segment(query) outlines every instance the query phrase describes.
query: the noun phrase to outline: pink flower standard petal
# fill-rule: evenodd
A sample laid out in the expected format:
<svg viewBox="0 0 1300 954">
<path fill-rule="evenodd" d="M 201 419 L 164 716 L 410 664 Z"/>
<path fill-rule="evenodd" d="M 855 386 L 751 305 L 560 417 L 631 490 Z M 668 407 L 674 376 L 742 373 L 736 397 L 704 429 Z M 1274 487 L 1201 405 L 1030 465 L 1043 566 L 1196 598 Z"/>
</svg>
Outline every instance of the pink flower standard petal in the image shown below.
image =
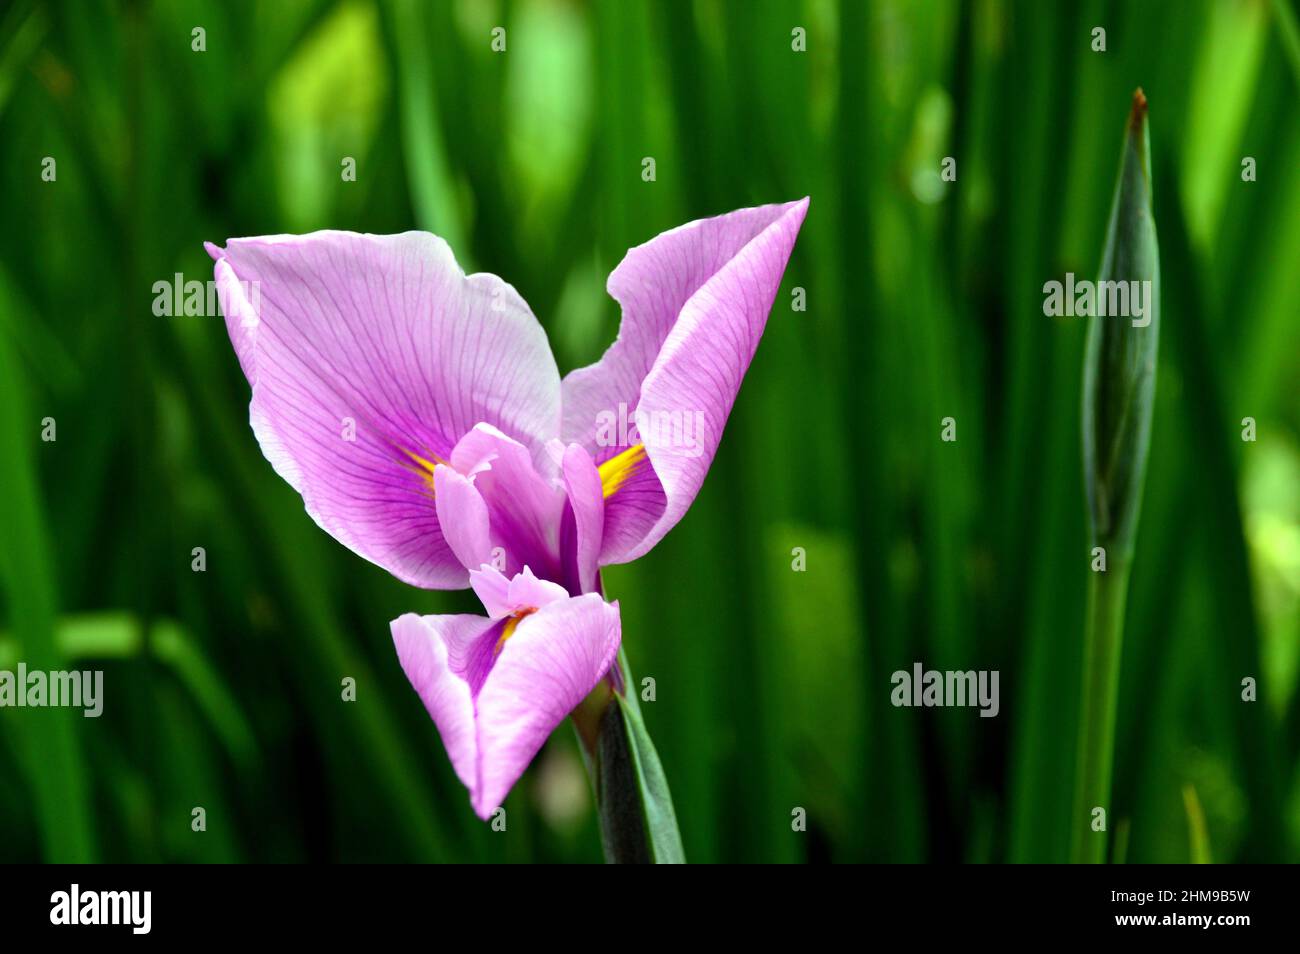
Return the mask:
<svg viewBox="0 0 1300 954">
<path fill-rule="evenodd" d="M 510 580 L 490 565 L 485 565 L 480 570 L 470 570 L 470 583 L 489 616 L 495 619 L 531 612 L 551 603 L 568 598 L 569 594 L 562 586 L 552 582 L 539 579 L 527 568 Z"/>
<path fill-rule="evenodd" d="M 511 612 L 518 613 L 536 610 L 551 603 L 568 598 L 569 594 L 562 586 L 551 581 L 538 579 L 528 566 L 526 567 L 509 582 L 508 597 Z"/>
<path fill-rule="evenodd" d="M 464 275 L 444 241 L 426 233 L 380 236 L 320 231 L 309 235 L 232 239 L 224 251 L 209 246 L 229 334 L 253 392 L 250 415 L 255 434 L 275 469 L 301 494 L 310 516 L 343 544 L 407 582 L 428 587 L 464 587 L 469 576 L 442 534 L 432 499 L 433 466 L 448 458 L 456 441 L 478 423 L 487 422 L 537 454 L 559 431 L 559 378 L 543 329 L 511 286 L 492 275 Z"/>
<path fill-rule="evenodd" d="M 609 278 L 608 290 L 624 309 L 618 338 L 597 364 L 571 372 L 563 381 L 563 440 L 583 444 L 601 465 L 607 503 L 600 564 L 627 562 L 647 552 L 683 515 L 699 491 L 746 370 L 751 362 L 808 205 L 807 200 L 753 208 L 683 225 L 631 250 Z M 635 422 L 644 453 L 629 439 L 607 440 L 610 416 Z"/>
<path fill-rule="evenodd" d="M 572 566 L 565 566 L 566 577 L 575 578 L 581 593 L 594 592 L 597 586 L 598 560 L 603 539 L 605 506 L 600 475 L 589 453 L 581 445 L 571 444 L 565 449 L 562 461 L 562 477 L 566 490 L 569 507 L 566 516 L 566 524 L 562 532 L 566 539 L 561 551 L 572 555 Z"/>
<path fill-rule="evenodd" d="M 510 580 L 491 565 L 484 564 L 480 569 L 469 571 L 470 585 L 482 603 L 489 617 L 497 620 L 510 615 L 514 608 L 510 600 Z"/>
<path fill-rule="evenodd" d="M 501 547 L 505 555 L 505 572 L 512 577 L 527 565 L 547 579 L 560 580 L 560 527 L 565 495 L 558 483 L 552 484 L 539 473 L 527 448 L 490 425 L 480 424 L 468 432 L 452 450 L 450 462 L 461 474 L 472 474 L 475 488 L 487 505 L 490 521 L 491 547 Z M 551 464 L 550 453 L 543 446 L 536 460 L 544 465 Z M 466 566 L 477 567 L 482 561 L 477 559 Z"/>
<path fill-rule="evenodd" d="M 458 776 L 469 790 L 474 811 L 485 821 L 502 801 L 554 729 L 586 696 L 613 665 L 620 639 L 618 606 L 591 594 L 553 602 L 522 618 L 502 645 L 500 640 L 510 622 L 470 616 L 402 616 L 391 624 L 400 663 L 439 730 Z"/>
<path fill-rule="evenodd" d="M 465 568 L 477 567 L 491 559 L 490 517 L 487 505 L 471 480 L 444 464 L 437 464 L 433 476 L 437 517 L 441 531 L 451 551 Z"/>
</svg>

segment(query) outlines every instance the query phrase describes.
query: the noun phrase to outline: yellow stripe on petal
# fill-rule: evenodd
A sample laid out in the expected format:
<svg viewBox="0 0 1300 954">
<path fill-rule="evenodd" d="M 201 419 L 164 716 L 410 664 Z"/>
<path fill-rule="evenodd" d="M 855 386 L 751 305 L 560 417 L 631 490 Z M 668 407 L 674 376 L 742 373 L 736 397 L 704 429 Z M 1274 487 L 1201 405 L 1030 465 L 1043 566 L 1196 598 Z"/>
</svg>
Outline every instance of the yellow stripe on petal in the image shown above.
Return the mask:
<svg viewBox="0 0 1300 954">
<path fill-rule="evenodd" d="M 513 616 L 507 619 L 501 635 L 495 646 L 493 656 L 499 655 L 508 639 L 512 636 L 519 623 L 519 617 Z"/>
<path fill-rule="evenodd" d="M 422 475 L 427 483 L 431 492 L 434 490 L 434 469 L 437 464 L 448 464 L 435 454 L 433 462 L 405 448 L 398 448 L 408 457 L 423 471 Z"/>
<path fill-rule="evenodd" d="M 537 607 L 527 607 L 517 611 L 506 620 L 502 633 L 495 646 L 493 653 L 494 658 L 501 652 L 505 644 L 514 634 L 521 619 L 537 611 Z"/>
<path fill-rule="evenodd" d="M 603 497 L 607 499 L 620 489 L 623 484 L 634 475 L 646 457 L 646 451 L 643 444 L 637 444 L 630 447 L 599 465 L 598 470 L 602 486 Z"/>
</svg>

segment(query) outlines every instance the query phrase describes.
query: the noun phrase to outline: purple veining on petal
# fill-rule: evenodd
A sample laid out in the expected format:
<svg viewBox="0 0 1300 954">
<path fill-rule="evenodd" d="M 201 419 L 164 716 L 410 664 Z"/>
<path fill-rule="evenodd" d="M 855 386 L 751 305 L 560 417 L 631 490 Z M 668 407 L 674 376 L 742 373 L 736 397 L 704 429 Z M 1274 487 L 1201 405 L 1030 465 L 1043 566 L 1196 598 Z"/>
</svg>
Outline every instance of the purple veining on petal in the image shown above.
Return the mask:
<svg viewBox="0 0 1300 954">
<path fill-rule="evenodd" d="M 646 452 L 607 499 L 601 564 L 626 562 L 647 552 L 686 512 L 703 482 L 742 380 L 755 351 L 808 205 L 807 200 L 747 209 L 681 226 L 631 250 L 609 278 L 608 291 L 622 305 L 623 317 L 617 340 L 596 364 L 572 372 L 563 380 L 563 440 L 586 446 L 599 464 L 607 465 L 635 444 L 627 435 L 626 420 L 663 423 L 642 437 Z M 618 424 L 610 441 L 610 422 Z"/>
<path fill-rule="evenodd" d="M 468 576 L 441 534 L 432 497 L 431 470 L 475 424 L 486 422 L 538 454 L 559 432 L 559 378 L 543 329 L 510 286 L 491 275 L 464 276 L 444 242 L 426 233 L 380 236 L 321 231 L 301 237 L 283 236 L 231 240 L 223 251 L 210 247 L 228 331 L 253 390 L 250 412 L 255 434 L 276 470 L 301 493 L 312 518 L 343 543 L 411 584 L 434 587 L 464 587 Z"/>
<path fill-rule="evenodd" d="M 805 199 L 688 223 L 629 251 L 607 282 L 623 313 L 618 338 L 598 362 L 560 379 L 543 330 L 514 289 L 495 275 L 464 275 L 444 241 L 424 232 L 382 237 L 343 232 L 233 239 L 224 250 L 207 242 L 229 335 L 252 392 L 249 421 L 265 455 L 279 474 L 302 495 L 308 514 L 340 542 L 410 584 L 442 588 L 475 587 L 489 616 L 401 616 L 391 626 L 401 665 L 426 706 L 479 816 L 488 818 L 551 732 L 613 667 L 621 635 L 618 607 L 603 600 L 598 568 L 644 555 L 681 519 L 699 491 L 761 334 L 809 204 Z"/>
<path fill-rule="evenodd" d="M 621 636 L 617 603 L 608 604 L 597 593 L 554 601 L 517 620 L 513 633 L 501 641 L 513 618 L 496 620 L 485 617 L 404 615 L 391 623 L 394 641 L 402 667 L 436 725 L 459 778 L 469 790 L 473 808 L 480 818 L 489 818 L 554 729 L 602 679 L 615 660 Z"/>
</svg>

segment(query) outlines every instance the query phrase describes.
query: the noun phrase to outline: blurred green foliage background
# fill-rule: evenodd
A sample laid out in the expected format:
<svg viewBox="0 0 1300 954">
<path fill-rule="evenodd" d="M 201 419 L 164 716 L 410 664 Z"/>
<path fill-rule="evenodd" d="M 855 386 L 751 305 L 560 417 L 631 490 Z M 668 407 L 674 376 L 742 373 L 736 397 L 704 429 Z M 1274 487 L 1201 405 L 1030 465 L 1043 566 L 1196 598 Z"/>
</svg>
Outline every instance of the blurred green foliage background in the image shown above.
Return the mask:
<svg viewBox="0 0 1300 954">
<path fill-rule="evenodd" d="M 1096 272 L 1130 96 L 1139 84 L 1148 96 L 1164 301 L 1158 403 L 1124 648 L 1111 835 L 1126 861 L 1185 861 L 1202 833 L 1214 861 L 1300 858 L 1300 322 L 1300 41 L 1295 0 L 687 2 L 681 0 L 10 2 L 0 11 L 0 666 L 105 669 L 105 712 L 0 709 L 0 860 L 597 860 L 598 834 L 572 731 L 562 727 L 509 798 L 506 834 L 479 823 L 392 648 L 387 622 L 403 612 L 472 611 L 472 596 L 411 590 L 328 539 L 264 460 L 247 425 L 248 391 L 219 318 L 154 315 L 154 282 L 212 277 L 204 239 L 333 228 L 383 233 L 423 227 L 447 237 L 463 265 L 511 280 L 545 325 L 564 371 L 598 358 L 618 326 L 603 280 L 628 247 L 689 219 L 811 194 L 811 211 L 708 483 L 686 520 L 647 558 L 606 572 L 634 673 L 656 679 L 656 701 L 642 705 L 672 786 L 690 860 L 1062 861 L 1068 844 L 1087 559 L 1078 423 L 1084 322 L 1043 317 L 1043 282 Z M 933 669 L 999 669 L 1002 711 L 893 709 L 889 675 L 918 661 Z M 938 178 L 944 156 L 957 158 L 957 182 Z M 957 442 L 939 441 L 944 416 L 957 419 Z M 793 808 L 808 810 L 808 832 L 792 832 Z M 207 832 L 191 831 L 193 807 L 206 808 Z M 1258 702 L 1241 701 L 1246 676 L 1258 680 Z M 792 547 L 807 551 L 807 572 L 792 572 Z M 1258 441 L 1241 441 L 1242 418 L 1257 421 Z M 1241 180 L 1244 156 L 1257 160 L 1257 182 Z M 656 158 L 656 182 L 642 181 L 642 158 Z M 206 548 L 206 572 L 192 571 L 193 547 Z M 356 182 L 341 179 L 343 157 L 356 159 Z"/>
</svg>

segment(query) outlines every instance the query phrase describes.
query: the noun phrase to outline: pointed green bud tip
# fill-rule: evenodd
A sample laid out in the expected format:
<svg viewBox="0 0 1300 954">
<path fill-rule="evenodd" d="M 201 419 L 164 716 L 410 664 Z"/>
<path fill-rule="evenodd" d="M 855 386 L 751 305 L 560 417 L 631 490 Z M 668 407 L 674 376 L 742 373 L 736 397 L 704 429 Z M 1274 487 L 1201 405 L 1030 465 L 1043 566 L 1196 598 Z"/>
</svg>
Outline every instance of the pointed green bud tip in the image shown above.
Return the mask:
<svg viewBox="0 0 1300 954">
<path fill-rule="evenodd" d="M 1140 88 L 1135 92 L 1126 129 L 1100 270 L 1089 323 L 1083 380 L 1083 459 L 1093 544 L 1106 547 L 1112 558 L 1124 559 L 1131 554 L 1148 452 L 1155 390 L 1160 308 L 1159 256 L 1152 207 L 1146 98 Z"/>
<path fill-rule="evenodd" d="M 1133 149 L 1138 159 L 1149 192 L 1150 186 L 1149 153 L 1146 140 L 1147 120 L 1147 100 L 1143 91 L 1139 86 L 1134 93 L 1126 133 L 1126 150 Z"/>
<path fill-rule="evenodd" d="M 1145 128 L 1147 109 L 1147 101 L 1143 90 L 1139 87 L 1134 93 L 1129 122 L 1130 133 L 1141 135 Z"/>
</svg>

